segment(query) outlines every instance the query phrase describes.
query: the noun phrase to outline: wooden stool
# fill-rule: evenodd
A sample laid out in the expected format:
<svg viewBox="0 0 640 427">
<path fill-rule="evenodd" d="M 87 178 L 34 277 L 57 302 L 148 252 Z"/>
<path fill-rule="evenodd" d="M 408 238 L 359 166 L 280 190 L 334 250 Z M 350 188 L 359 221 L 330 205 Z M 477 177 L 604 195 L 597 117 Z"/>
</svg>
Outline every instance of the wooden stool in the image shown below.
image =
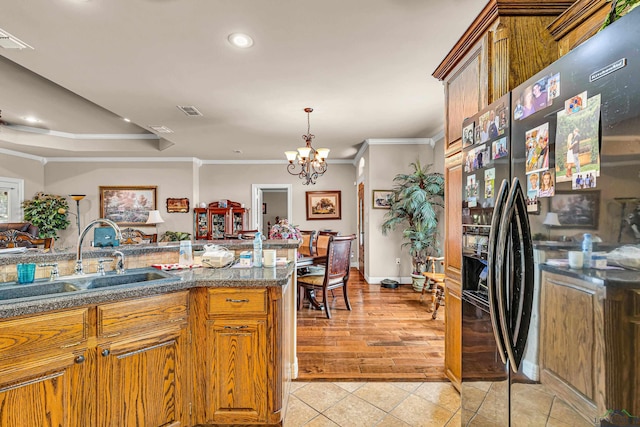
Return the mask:
<svg viewBox="0 0 640 427">
<path fill-rule="evenodd" d="M 427 257 L 427 261 L 430 265 L 430 271 L 422 273 L 426 277 L 426 281 L 421 293 L 420 299 L 421 303 L 424 299 L 424 296 L 427 290 L 432 294 L 432 301 L 429 311 L 433 311 L 432 319 L 436 319 L 438 309 L 442 304 L 444 296 L 445 274 L 436 272 L 436 263 L 439 263 L 442 270 L 444 265 L 444 257 Z"/>
</svg>

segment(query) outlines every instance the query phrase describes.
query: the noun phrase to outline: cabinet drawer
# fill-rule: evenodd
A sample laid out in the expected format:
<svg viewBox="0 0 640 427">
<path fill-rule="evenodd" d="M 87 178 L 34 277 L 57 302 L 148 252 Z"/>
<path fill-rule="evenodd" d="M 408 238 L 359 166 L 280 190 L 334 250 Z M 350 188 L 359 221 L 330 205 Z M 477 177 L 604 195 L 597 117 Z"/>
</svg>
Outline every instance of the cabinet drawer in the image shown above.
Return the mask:
<svg viewBox="0 0 640 427">
<path fill-rule="evenodd" d="M 32 316 L 27 318 L 0 321 L 0 354 L 9 354 L 14 355 L 54 348 L 65 348 L 77 346 L 86 342 L 88 334 L 88 308 L 84 308 Z"/>
<path fill-rule="evenodd" d="M 208 313 L 214 315 L 257 314 L 267 314 L 267 306 L 266 289 L 239 289 L 235 288 L 231 289 L 227 288 L 211 289 L 209 292 L 209 302 Z"/>
<path fill-rule="evenodd" d="M 98 337 L 103 338 L 120 335 L 131 330 L 146 328 L 155 324 L 164 325 L 168 323 L 186 323 L 188 312 L 188 292 L 180 292 L 102 305 L 97 306 L 98 327 L 97 331 Z"/>
</svg>

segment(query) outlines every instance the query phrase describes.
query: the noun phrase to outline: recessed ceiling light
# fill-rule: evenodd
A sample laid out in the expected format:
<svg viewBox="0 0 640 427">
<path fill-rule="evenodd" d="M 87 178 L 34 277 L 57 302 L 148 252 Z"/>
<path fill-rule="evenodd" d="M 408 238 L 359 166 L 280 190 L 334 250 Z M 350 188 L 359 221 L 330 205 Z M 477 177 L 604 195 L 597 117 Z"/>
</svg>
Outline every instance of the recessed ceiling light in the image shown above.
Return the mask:
<svg viewBox="0 0 640 427">
<path fill-rule="evenodd" d="M 245 34 L 241 33 L 233 33 L 228 36 L 228 41 L 234 46 L 240 48 L 250 48 L 253 44 L 253 39 L 249 36 Z"/>
<path fill-rule="evenodd" d="M 35 117 L 31 116 L 26 116 L 28 117 L 24 117 L 24 120 L 30 123 L 37 123 L 41 121 Z"/>
<path fill-rule="evenodd" d="M 124 121 L 129 123 L 130 122 L 132 121 L 130 119 L 125 117 L 126 118 L 123 118 Z"/>
</svg>

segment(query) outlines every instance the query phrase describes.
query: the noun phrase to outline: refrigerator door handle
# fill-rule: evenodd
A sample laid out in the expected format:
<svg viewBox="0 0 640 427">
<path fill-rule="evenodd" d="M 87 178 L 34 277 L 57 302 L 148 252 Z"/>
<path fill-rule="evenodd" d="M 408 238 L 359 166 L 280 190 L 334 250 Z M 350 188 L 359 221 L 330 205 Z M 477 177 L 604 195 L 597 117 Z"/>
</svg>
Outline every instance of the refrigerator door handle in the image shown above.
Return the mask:
<svg viewBox="0 0 640 427">
<path fill-rule="evenodd" d="M 524 353 L 528 331 L 530 325 L 533 297 L 533 252 L 525 198 L 520 185 L 518 178 L 514 178 L 504 212 L 500 222 L 500 249 L 506 258 L 508 250 L 511 261 L 511 267 L 509 271 L 513 280 L 507 289 L 506 271 L 502 269 L 497 271 L 499 287 L 497 287 L 497 303 L 503 338 L 512 370 L 518 372 Z M 507 308 L 508 297 L 510 304 Z"/>
<path fill-rule="evenodd" d="M 489 239 L 488 256 L 488 271 L 487 282 L 490 313 L 492 328 L 499 355 L 503 363 L 507 362 L 506 344 L 503 339 L 504 334 L 501 329 L 501 323 L 499 319 L 498 304 L 498 296 L 496 290 L 497 281 L 496 272 L 504 267 L 504 259 L 499 251 L 500 245 L 498 241 L 499 228 L 505 205 L 508 194 L 509 183 L 506 179 L 502 181 L 496 199 L 491 224 Z"/>
</svg>

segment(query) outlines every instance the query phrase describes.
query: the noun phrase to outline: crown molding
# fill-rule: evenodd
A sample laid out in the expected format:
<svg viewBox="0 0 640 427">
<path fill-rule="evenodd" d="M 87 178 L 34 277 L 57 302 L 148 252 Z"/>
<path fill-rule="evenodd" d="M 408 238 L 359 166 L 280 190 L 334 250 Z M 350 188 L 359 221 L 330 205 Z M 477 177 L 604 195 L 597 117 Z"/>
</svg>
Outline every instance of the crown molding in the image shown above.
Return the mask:
<svg viewBox="0 0 640 427">
<path fill-rule="evenodd" d="M 4 127 L 17 131 L 46 135 L 47 135 L 69 139 L 88 140 L 157 140 L 161 139 L 158 135 L 150 133 L 136 134 L 84 134 L 72 133 L 26 126 L 9 124 Z"/>
<path fill-rule="evenodd" d="M 78 163 L 85 162 L 142 162 L 158 163 L 173 162 L 189 162 L 196 163 L 200 162 L 200 159 L 193 157 L 169 157 L 165 158 L 159 157 L 51 157 L 46 159 L 47 162 L 60 162 L 58 163 L 67 162 L 74 162 Z"/>
<path fill-rule="evenodd" d="M 48 159 L 44 157 L 40 156 L 33 155 L 12 150 L 1 148 L 0 149 L 0 153 L 17 157 L 26 158 L 28 159 L 37 161 L 44 165 L 48 162 Z"/>
</svg>

